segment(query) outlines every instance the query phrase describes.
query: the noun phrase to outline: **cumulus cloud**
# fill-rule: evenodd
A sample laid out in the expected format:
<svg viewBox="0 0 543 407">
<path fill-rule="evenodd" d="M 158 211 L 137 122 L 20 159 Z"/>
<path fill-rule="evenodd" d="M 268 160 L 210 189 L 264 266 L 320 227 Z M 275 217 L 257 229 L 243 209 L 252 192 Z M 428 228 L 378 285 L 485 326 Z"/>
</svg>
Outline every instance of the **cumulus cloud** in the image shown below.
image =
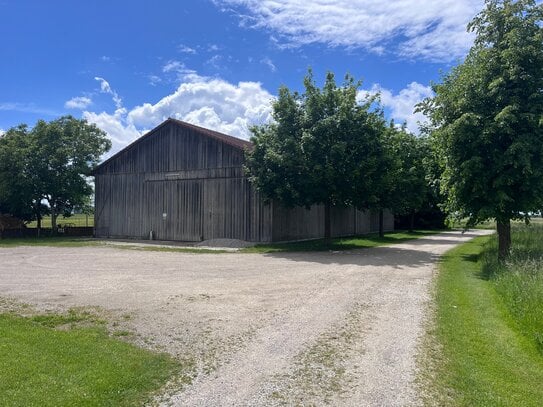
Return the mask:
<svg viewBox="0 0 543 407">
<path fill-rule="evenodd" d="M 163 98 L 155 104 L 146 103 L 131 110 L 128 114 L 128 120 L 138 127 L 152 127 L 169 117 L 175 118 L 223 132 L 238 137 L 246 139 L 250 136 L 248 128 L 253 124 L 263 124 L 271 119 L 271 101 L 274 97 L 257 82 L 241 82 L 233 84 L 221 79 L 200 77 L 192 81 L 181 83 L 175 92 Z"/>
<path fill-rule="evenodd" d="M 6 131 L 0 128 L 0 137 L 2 137 L 6 132 Z"/>
<path fill-rule="evenodd" d="M 225 10 L 234 10 L 241 18 L 241 25 L 266 29 L 279 36 L 273 35 L 273 39 L 285 46 L 297 46 L 314 43 L 319 43 L 350 48 L 361 48 L 380 54 L 387 52 L 407 58 L 417 58 L 438 62 L 451 61 L 465 55 L 472 42 L 472 36 L 466 32 L 466 25 L 483 6 L 483 0 L 412 0 L 392 1 L 370 0 L 317 0 L 313 1 L 299 0 L 214 0 L 214 3 Z"/>
<path fill-rule="evenodd" d="M 221 79 L 203 77 L 196 74 L 191 74 L 188 81 L 183 81 L 173 93 L 164 97 L 156 103 L 145 103 L 128 110 L 124 108 L 116 109 L 114 113 L 84 111 L 83 117 L 108 133 L 113 142 L 112 155 L 169 117 L 176 118 L 197 125 L 219 131 L 239 138 L 248 139 L 250 135 L 249 126 L 256 124 L 262 124 L 271 120 L 271 102 L 274 97 L 257 82 L 241 82 L 234 84 Z"/>
<path fill-rule="evenodd" d="M 378 84 L 373 85 L 370 90 L 363 90 L 359 92 L 359 98 L 361 99 L 370 94 L 380 93 L 381 104 L 390 111 L 389 116 L 394 119 L 396 123 L 401 124 L 405 122 L 409 131 L 413 133 L 418 133 L 419 129 L 418 122 L 423 123 L 428 120 L 421 112 L 415 113 L 415 106 L 425 98 L 433 96 L 433 92 L 431 88 L 416 82 L 412 82 L 397 93 L 395 93 L 388 89 L 382 87 Z"/>
<path fill-rule="evenodd" d="M 83 118 L 89 122 L 97 125 L 97 127 L 105 131 L 109 136 L 112 142 L 113 146 L 109 154 L 113 154 L 123 148 L 131 142 L 141 136 L 143 132 L 135 128 L 133 124 L 127 122 L 126 117 L 126 111 L 122 109 L 118 109 L 112 114 L 105 112 L 97 113 L 87 111 L 83 112 Z"/>
<path fill-rule="evenodd" d="M 86 108 L 90 105 L 92 104 L 92 100 L 88 97 L 75 97 L 65 102 L 64 106 L 68 109 L 79 109 L 81 110 Z"/>
</svg>

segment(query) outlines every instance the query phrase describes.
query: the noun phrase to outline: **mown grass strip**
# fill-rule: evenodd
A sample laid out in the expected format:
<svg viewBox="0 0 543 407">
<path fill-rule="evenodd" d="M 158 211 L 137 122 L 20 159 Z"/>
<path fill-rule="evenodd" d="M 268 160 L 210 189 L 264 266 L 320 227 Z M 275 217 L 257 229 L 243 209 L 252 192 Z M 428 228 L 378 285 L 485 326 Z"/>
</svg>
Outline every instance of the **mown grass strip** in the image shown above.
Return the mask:
<svg viewBox="0 0 543 407">
<path fill-rule="evenodd" d="M 150 393 L 160 388 L 168 379 L 181 370 L 180 364 L 167 355 L 153 353 L 122 341 L 109 337 L 103 327 L 72 328 L 59 330 L 51 327 L 74 322 L 75 317 L 71 315 L 63 317 L 25 318 L 9 314 L 0 314 L 0 406 L 126 406 L 141 405 L 149 399 Z"/>
<path fill-rule="evenodd" d="M 496 255 L 486 244 L 496 237 L 488 236 L 475 239 L 451 251 L 444 256 L 437 279 L 435 324 L 430 331 L 427 346 L 427 359 L 423 361 L 422 381 L 427 405 L 476 406 L 540 406 L 543 399 L 543 357 L 533 339 L 525 335 L 517 318 L 510 311 L 496 287 L 496 282 L 484 272 L 486 250 L 490 250 L 489 255 Z"/>
<path fill-rule="evenodd" d="M 73 247 L 96 246 L 101 244 L 100 242 L 93 239 L 84 237 L 45 236 L 38 238 L 10 238 L 0 239 L 0 248 L 6 248 L 22 246 L 41 246 L 64 247 Z"/>
<path fill-rule="evenodd" d="M 342 238 L 334 238 L 329 240 L 323 239 L 294 242 L 281 243 L 261 244 L 240 250 L 246 253 L 264 253 L 285 252 L 334 251 L 349 250 L 376 247 L 390 244 L 401 243 L 410 240 L 426 237 L 440 232 L 439 230 L 417 230 L 412 232 L 399 231 L 386 233 L 382 238 L 375 234 L 366 235 Z"/>
<path fill-rule="evenodd" d="M 401 243 L 410 240 L 426 237 L 441 232 L 437 230 L 417 230 L 412 232 L 399 231 L 386 233 L 382 238 L 375 234 L 341 238 L 334 238 L 330 240 L 323 239 L 281 243 L 261 244 L 239 250 L 238 253 L 265 253 L 319 251 L 337 251 L 376 247 L 389 244 Z M 14 238 L 0 239 L 0 247 L 35 246 L 68 247 L 96 246 L 130 250 L 208 254 L 230 253 L 230 251 L 217 249 L 211 249 L 203 247 L 168 247 L 148 245 L 142 246 L 128 244 L 124 245 L 109 244 L 105 241 L 88 238 L 50 237 L 40 238 Z"/>
</svg>

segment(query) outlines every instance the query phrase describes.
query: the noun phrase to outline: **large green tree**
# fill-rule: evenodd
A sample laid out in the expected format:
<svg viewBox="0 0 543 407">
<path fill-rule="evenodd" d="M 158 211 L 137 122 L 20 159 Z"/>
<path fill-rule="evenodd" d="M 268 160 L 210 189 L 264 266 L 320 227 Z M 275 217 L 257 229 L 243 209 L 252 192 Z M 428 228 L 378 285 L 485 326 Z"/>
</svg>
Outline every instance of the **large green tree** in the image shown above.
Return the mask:
<svg viewBox="0 0 543 407">
<path fill-rule="evenodd" d="M 510 220 L 525 218 L 542 207 L 543 190 L 543 7 L 532 0 L 486 0 L 485 7 L 468 26 L 468 30 L 475 33 L 475 42 L 464 62 L 455 68 L 434 86 L 435 96 L 423 103 L 422 109 L 431 119 L 436 131 L 434 135 L 444 171 L 441 180 L 442 187 L 447 196 L 447 207 L 449 211 L 468 218 L 468 226 L 492 218 L 496 219 L 499 239 L 499 255 L 503 259 L 511 249 Z"/>
<path fill-rule="evenodd" d="M 57 217 L 62 214 L 69 215 L 74 208 L 87 206 L 93 190 L 87 179 L 93 167 L 97 165 L 101 156 L 110 149 L 111 144 L 105 132 L 83 120 L 78 120 L 68 115 L 50 122 L 40 120 L 30 131 L 25 124 L 9 130 L 0 140 L 0 189 L 2 206 L 11 213 L 26 220 L 30 217 L 39 221 L 44 213 L 44 207 L 51 215 L 53 231 L 57 229 Z"/>
<path fill-rule="evenodd" d="M 426 137 L 417 136 L 407 131 L 405 127 L 398 128 L 391 124 L 386 142 L 387 146 L 389 167 L 386 188 L 382 189 L 383 197 L 382 207 L 390 209 L 397 215 L 410 215 L 409 230 L 413 230 L 415 213 L 427 205 L 431 194 L 427 173 L 427 161 L 430 155 L 429 143 Z"/>
<path fill-rule="evenodd" d="M 0 213 L 6 213 L 16 217 L 24 221 L 29 221 L 38 218 L 38 221 L 46 211 L 41 202 L 42 198 L 41 193 L 33 193 L 34 189 L 29 176 L 29 159 L 32 155 L 30 147 L 30 136 L 28 127 L 25 125 L 20 125 L 10 129 L 0 138 Z"/>
<path fill-rule="evenodd" d="M 382 111 L 375 107 L 375 98 L 371 97 L 360 101 L 357 94 L 360 84 L 347 74 L 342 85 L 338 86 L 332 73 L 328 73 L 322 89 L 316 85 L 311 70 L 304 80 L 305 93 L 300 94 L 282 86 L 279 90 L 278 97 L 273 104 L 273 123 L 252 128 L 254 148 L 247 153 L 246 171 L 251 181 L 266 199 L 274 199 L 289 207 L 298 205 L 308 207 L 314 204 L 324 204 L 325 238 L 331 237 L 331 208 L 336 205 L 353 205 L 361 209 L 373 208 L 379 201 L 380 178 L 383 171 L 381 164 L 384 152 L 383 137 L 386 127 Z"/>
</svg>

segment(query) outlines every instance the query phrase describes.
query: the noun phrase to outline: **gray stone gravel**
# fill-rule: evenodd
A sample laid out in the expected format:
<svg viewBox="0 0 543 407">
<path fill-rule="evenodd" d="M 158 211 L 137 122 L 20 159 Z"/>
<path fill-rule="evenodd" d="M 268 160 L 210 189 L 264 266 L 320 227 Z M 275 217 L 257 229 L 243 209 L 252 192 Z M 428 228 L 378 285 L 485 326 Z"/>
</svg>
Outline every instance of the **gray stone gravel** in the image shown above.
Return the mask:
<svg viewBox="0 0 543 407">
<path fill-rule="evenodd" d="M 206 254 L 155 252 L 99 247 L 62 248 L 42 247 L 0 248 L 0 296 L 32 304 L 40 309 L 64 309 L 75 306 L 99 307 L 118 318 L 126 328 L 135 331 L 134 341 L 142 346 L 166 351 L 179 358 L 189 358 L 195 361 L 193 385 L 180 389 L 170 388 L 167 397 L 161 398 L 163 405 L 204 406 L 306 405 L 395 406 L 419 404 L 412 382 L 416 372 L 415 360 L 418 341 L 422 333 L 430 284 L 438 256 L 455 245 L 487 231 L 472 231 L 465 234 L 449 232 L 394 246 L 344 252 L 253 254 L 230 253 Z"/>
</svg>

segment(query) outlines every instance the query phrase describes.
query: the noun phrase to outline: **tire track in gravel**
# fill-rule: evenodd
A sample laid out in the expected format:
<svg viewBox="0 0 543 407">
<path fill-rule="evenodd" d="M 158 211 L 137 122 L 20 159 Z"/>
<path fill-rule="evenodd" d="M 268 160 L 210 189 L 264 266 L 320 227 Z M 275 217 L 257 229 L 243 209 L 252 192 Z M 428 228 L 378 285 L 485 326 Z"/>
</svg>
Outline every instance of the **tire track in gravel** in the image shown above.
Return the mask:
<svg viewBox="0 0 543 407">
<path fill-rule="evenodd" d="M 301 405 L 394 406 L 418 404 L 418 399 L 412 384 L 416 373 L 415 359 L 418 341 L 421 334 L 435 263 L 440 254 L 482 232 L 468 234 L 450 232 L 404 244 L 367 250 L 333 254 L 312 254 L 314 262 L 328 264 L 329 272 L 319 285 L 319 289 L 302 298 L 287 301 L 282 313 L 259 330 L 247 346 L 231 357 L 232 361 L 207 377 L 200 377 L 185 391 L 173 396 L 165 405 L 196 406 L 214 406 Z M 364 324 L 349 334 L 356 336 L 346 349 L 339 346 L 341 367 L 334 366 L 330 369 L 345 369 L 345 381 L 337 385 L 337 395 L 317 394 L 320 387 L 323 392 L 328 388 L 325 383 L 310 383 L 311 394 L 299 394 L 297 386 L 292 386 L 303 372 L 299 363 L 330 330 L 340 326 L 358 304 L 363 304 L 356 315 Z M 288 256 L 293 261 L 308 261 L 309 253 Z M 333 373 L 319 375 L 319 379 L 336 380 Z"/>
</svg>

